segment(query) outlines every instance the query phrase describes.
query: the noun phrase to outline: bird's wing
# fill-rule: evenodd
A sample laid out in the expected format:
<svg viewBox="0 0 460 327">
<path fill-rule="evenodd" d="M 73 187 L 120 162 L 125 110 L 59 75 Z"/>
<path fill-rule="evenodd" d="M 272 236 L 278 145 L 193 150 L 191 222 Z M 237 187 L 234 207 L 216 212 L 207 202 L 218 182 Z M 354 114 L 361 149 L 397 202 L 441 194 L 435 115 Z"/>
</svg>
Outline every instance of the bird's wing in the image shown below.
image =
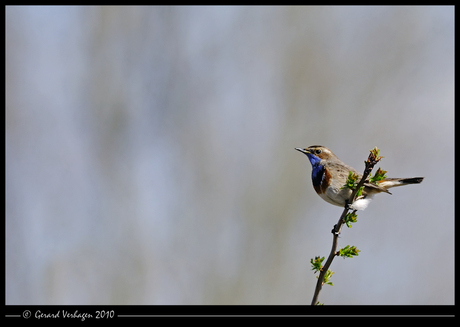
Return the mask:
<svg viewBox="0 0 460 327">
<path fill-rule="evenodd" d="M 365 182 L 364 185 L 367 188 L 373 189 L 374 192 L 384 192 L 390 194 L 391 194 L 388 190 L 380 186 L 370 182 Z"/>
</svg>

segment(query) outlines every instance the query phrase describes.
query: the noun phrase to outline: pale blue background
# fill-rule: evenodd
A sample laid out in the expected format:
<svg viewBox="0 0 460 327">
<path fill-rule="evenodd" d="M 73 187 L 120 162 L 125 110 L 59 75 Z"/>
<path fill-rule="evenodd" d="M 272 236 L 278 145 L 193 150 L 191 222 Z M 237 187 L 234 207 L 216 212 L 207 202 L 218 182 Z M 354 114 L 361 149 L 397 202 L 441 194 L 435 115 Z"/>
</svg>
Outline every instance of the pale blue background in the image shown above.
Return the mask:
<svg viewBox="0 0 460 327">
<path fill-rule="evenodd" d="M 327 304 L 453 304 L 454 202 L 453 196 L 454 38 L 454 7 L 6 7 L 6 304 L 310 304 L 316 280 L 310 268 L 310 258 L 330 253 L 331 230 L 342 210 L 319 199 L 311 186 L 309 160 L 293 148 L 319 144 L 329 147 L 341 159 L 361 171 L 369 149 L 378 146 L 384 157 L 380 165 L 392 177 L 426 176 L 423 184 L 394 189 L 393 195 L 379 195 L 351 229 L 344 228 L 338 246 L 355 245 L 362 251 L 356 259 L 336 259 L 332 265 L 334 287 L 324 286 L 319 300 Z"/>
</svg>

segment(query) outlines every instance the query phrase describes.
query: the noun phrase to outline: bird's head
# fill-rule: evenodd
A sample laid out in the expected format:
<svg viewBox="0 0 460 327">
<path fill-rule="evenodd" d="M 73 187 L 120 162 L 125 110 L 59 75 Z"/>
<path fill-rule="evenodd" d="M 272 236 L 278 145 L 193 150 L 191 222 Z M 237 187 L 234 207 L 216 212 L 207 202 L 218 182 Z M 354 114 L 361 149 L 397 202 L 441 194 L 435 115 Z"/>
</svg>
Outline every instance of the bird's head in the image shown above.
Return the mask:
<svg viewBox="0 0 460 327">
<path fill-rule="evenodd" d="M 314 166 L 321 164 L 321 162 L 332 158 L 336 158 L 336 156 L 327 148 L 323 146 L 318 145 L 314 145 L 307 148 L 294 148 L 297 150 L 307 155 L 313 167 Z"/>
</svg>

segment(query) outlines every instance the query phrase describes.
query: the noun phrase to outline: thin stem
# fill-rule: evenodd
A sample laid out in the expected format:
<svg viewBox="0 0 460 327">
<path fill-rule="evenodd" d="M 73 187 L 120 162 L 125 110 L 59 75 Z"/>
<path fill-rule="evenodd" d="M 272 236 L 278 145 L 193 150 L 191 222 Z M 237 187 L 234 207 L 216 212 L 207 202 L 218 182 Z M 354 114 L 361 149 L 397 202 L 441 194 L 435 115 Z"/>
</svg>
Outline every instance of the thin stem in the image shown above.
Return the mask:
<svg viewBox="0 0 460 327">
<path fill-rule="evenodd" d="M 320 292 L 322 288 L 324 277 L 330 266 L 335 256 L 337 251 L 338 237 L 342 228 L 345 216 L 349 210 L 347 206 L 343 212 L 338 222 L 331 231 L 333 235 L 333 239 L 331 251 L 327 260 L 320 272 L 317 282 L 314 295 L 312 301 L 311 305 L 315 305 L 318 301 L 318 297 Z"/>
</svg>

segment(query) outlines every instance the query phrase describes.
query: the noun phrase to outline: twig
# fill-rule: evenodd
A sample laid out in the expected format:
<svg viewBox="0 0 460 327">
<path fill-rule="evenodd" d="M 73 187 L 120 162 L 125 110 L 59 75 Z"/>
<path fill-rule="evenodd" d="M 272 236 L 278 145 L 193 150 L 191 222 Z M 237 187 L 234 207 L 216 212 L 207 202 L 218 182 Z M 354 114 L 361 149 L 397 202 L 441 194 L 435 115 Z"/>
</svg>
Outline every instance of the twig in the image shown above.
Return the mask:
<svg viewBox="0 0 460 327">
<path fill-rule="evenodd" d="M 334 227 L 331 232 L 333 235 L 333 239 L 331 251 L 327 260 L 320 272 L 311 305 L 316 305 L 318 301 L 318 297 L 324 283 L 324 278 L 333 260 L 337 254 L 337 249 L 338 237 L 341 231 L 344 221 L 346 215 L 350 209 L 350 205 L 355 201 L 356 195 L 360 189 L 365 183 L 375 164 L 379 162 L 382 157 L 379 156 L 379 150 L 375 147 L 371 152 L 365 164 L 365 169 L 362 177 L 360 181 L 353 191 L 348 201 L 346 202 L 344 210 L 338 222 Z M 353 209 L 353 213 L 357 212 Z"/>
</svg>

